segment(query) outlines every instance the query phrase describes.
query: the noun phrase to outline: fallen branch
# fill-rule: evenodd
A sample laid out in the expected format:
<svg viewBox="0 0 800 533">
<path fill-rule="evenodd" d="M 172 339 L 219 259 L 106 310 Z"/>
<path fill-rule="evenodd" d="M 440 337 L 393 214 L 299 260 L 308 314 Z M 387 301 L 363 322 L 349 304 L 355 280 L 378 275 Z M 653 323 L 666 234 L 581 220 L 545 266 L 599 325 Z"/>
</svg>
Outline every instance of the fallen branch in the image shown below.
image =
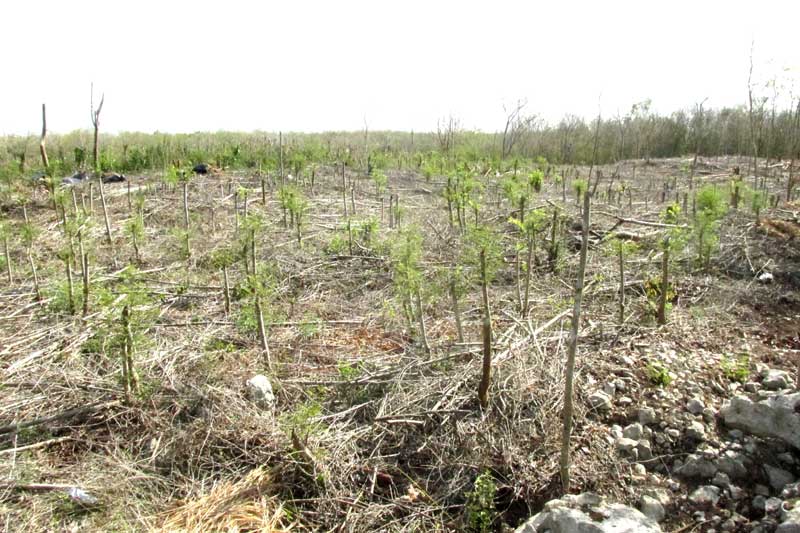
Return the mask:
<svg viewBox="0 0 800 533">
<path fill-rule="evenodd" d="M 70 436 L 64 436 L 60 437 L 43 441 L 28 445 L 9 449 L 0 450 L 0 455 L 7 454 L 17 453 L 30 450 L 44 447 L 69 440 L 73 438 Z"/>
<path fill-rule="evenodd" d="M 690 227 L 684 224 L 671 224 L 638 220 L 618 216 L 610 213 L 599 211 L 595 211 L 595 214 L 611 217 L 617 219 L 621 223 L 626 223 L 650 227 L 665 228 L 680 228 L 685 229 Z"/>
<path fill-rule="evenodd" d="M 15 433 L 22 429 L 45 424 L 51 422 L 79 416 L 84 416 L 100 410 L 115 406 L 121 403 L 118 399 L 113 401 L 105 402 L 92 405 L 72 409 L 47 417 L 36 419 L 30 421 L 7 425 L 0 427 L 0 434 Z"/>
</svg>

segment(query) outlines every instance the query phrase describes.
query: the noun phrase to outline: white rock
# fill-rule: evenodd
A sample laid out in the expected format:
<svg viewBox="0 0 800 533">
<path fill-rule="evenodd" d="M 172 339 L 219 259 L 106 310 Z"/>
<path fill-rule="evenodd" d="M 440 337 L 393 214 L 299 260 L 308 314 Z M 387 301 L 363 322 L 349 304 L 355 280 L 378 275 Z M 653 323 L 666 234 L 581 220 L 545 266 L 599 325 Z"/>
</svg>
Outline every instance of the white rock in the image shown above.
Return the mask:
<svg viewBox="0 0 800 533">
<path fill-rule="evenodd" d="M 784 395 L 780 394 L 759 402 L 754 402 L 745 396 L 736 396 L 723 406 L 721 411 L 725 424 L 731 427 L 743 430 L 755 435 L 763 437 L 778 438 L 797 449 L 800 449 L 800 416 L 796 410 L 800 405 L 800 393 Z"/>
<path fill-rule="evenodd" d="M 640 439 L 636 447 L 638 459 L 645 461 L 649 460 L 653 458 L 651 443 L 647 440 L 643 439 Z"/>
<path fill-rule="evenodd" d="M 774 277 L 772 273 L 768 272 L 762 272 L 757 278 L 759 282 L 764 283 L 769 283 L 773 281 Z"/>
<path fill-rule="evenodd" d="M 567 496 L 559 500 L 554 500 L 547 503 L 544 510 L 531 518 L 515 530 L 516 533 L 658 533 L 662 531 L 657 522 L 633 508 L 618 503 L 607 503 L 598 497 L 587 499 L 581 497 Z"/>
<path fill-rule="evenodd" d="M 249 379 L 246 383 L 248 395 L 249 399 L 261 407 L 271 407 L 274 402 L 274 395 L 271 383 L 267 377 L 261 374 L 258 374 Z"/>
<path fill-rule="evenodd" d="M 782 512 L 782 521 L 775 531 L 775 533 L 800 533 L 800 505 L 795 505 L 795 507 L 790 510 L 786 510 Z"/>
<path fill-rule="evenodd" d="M 616 440 L 616 446 L 617 450 L 621 452 L 629 455 L 633 455 L 633 452 L 637 447 L 639 443 L 635 440 L 625 437 L 621 437 Z"/>
<path fill-rule="evenodd" d="M 766 514 L 773 514 L 778 512 L 781 508 L 783 503 L 781 499 L 774 497 L 766 498 L 764 510 Z"/>
<path fill-rule="evenodd" d="M 643 428 L 641 424 L 637 423 L 633 423 L 625 427 L 623 431 L 623 436 L 629 439 L 638 440 L 643 437 Z"/>
<path fill-rule="evenodd" d="M 705 426 L 701 423 L 696 421 L 692 421 L 689 426 L 686 430 L 687 437 L 700 441 L 705 440 Z"/>
</svg>

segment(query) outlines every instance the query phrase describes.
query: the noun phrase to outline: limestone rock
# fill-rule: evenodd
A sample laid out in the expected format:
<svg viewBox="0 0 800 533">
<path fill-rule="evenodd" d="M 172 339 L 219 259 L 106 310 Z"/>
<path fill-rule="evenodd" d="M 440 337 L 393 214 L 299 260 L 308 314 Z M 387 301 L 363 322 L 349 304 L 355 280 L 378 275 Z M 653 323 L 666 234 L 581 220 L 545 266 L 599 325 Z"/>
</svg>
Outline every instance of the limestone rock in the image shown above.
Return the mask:
<svg viewBox="0 0 800 533">
<path fill-rule="evenodd" d="M 705 426 L 701 423 L 696 421 L 692 421 L 689 426 L 686 430 L 687 437 L 700 441 L 705 440 Z"/>
<path fill-rule="evenodd" d="M 261 374 L 258 374 L 249 379 L 246 383 L 247 391 L 249 399 L 261 407 L 267 408 L 272 406 L 274 402 L 274 395 L 271 383 L 267 377 Z"/>
<path fill-rule="evenodd" d="M 709 509 L 718 503 L 720 496 L 720 488 L 712 485 L 706 485 L 698 488 L 690 494 L 688 498 L 691 503 L 703 509 Z"/>
<path fill-rule="evenodd" d="M 691 413 L 696 415 L 702 413 L 705 408 L 704 402 L 698 398 L 691 398 L 687 403 L 687 410 Z"/>
<path fill-rule="evenodd" d="M 543 511 L 532 517 L 517 529 L 514 533 L 658 533 L 662 531 L 657 522 L 635 509 L 618 503 L 608 503 L 596 495 L 588 493 L 576 496 L 569 495 L 557 500 L 552 500 L 546 504 Z"/>
<path fill-rule="evenodd" d="M 657 416 L 654 408 L 644 407 L 637 410 L 637 415 L 639 423 L 643 425 L 651 424 L 657 422 Z"/>
<path fill-rule="evenodd" d="M 594 409 L 600 411 L 610 411 L 612 407 L 612 403 L 611 398 L 608 394 L 602 391 L 596 391 L 588 397 L 589 405 Z"/>
<path fill-rule="evenodd" d="M 769 390 L 778 390 L 788 388 L 792 382 L 791 376 L 786 371 L 775 369 L 768 369 L 763 376 L 762 386 Z"/>
<path fill-rule="evenodd" d="M 779 394 L 761 401 L 755 402 L 744 396 L 736 396 L 723 406 L 721 411 L 725 424 L 731 427 L 741 429 L 757 436 L 772 438 L 778 438 L 797 449 L 800 449 L 800 415 L 797 410 L 800 409 L 800 392 L 786 395 Z"/>
<path fill-rule="evenodd" d="M 666 515 L 666 512 L 662 504 L 656 499 L 647 495 L 643 495 L 640 500 L 639 504 L 639 508 L 642 513 L 649 518 L 657 522 L 663 521 Z"/>
</svg>

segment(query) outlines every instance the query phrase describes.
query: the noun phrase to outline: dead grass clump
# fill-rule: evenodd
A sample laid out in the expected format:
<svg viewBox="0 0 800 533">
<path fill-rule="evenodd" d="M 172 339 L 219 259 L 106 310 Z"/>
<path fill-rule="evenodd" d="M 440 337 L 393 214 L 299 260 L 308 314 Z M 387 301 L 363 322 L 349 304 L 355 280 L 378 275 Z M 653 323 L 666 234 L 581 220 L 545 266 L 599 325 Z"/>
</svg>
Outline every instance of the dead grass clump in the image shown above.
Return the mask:
<svg viewBox="0 0 800 533">
<path fill-rule="evenodd" d="M 203 533 L 212 531 L 233 533 L 246 532 L 260 532 L 281 533 L 290 531 L 291 527 L 285 527 L 286 514 L 282 505 L 275 496 L 271 495 L 272 481 L 269 472 L 261 467 L 253 470 L 242 479 L 236 482 L 225 482 L 218 484 L 207 493 L 194 499 L 182 502 L 175 508 L 164 512 L 161 516 L 160 524 L 154 531 L 167 532 Z"/>
<path fill-rule="evenodd" d="M 767 218 L 767 219 L 762 220 L 762 226 L 765 232 L 769 235 L 780 239 L 787 240 L 800 239 L 800 225 L 790 220 L 772 219 Z"/>
</svg>

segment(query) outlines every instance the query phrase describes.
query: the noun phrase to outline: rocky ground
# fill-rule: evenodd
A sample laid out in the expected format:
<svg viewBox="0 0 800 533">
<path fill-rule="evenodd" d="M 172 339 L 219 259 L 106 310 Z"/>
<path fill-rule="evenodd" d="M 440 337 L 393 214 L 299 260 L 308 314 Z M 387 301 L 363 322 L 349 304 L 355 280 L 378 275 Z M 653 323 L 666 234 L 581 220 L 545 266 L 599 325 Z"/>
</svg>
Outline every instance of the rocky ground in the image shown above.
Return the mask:
<svg viewBox="0 0 800 533">
<path fill-rule="evenodd" d="M 606 439 L 629 469 L 626 494 L 619 501 L 587 493 L 546 502 L 543 510 L 517 529 L 517 533 L 552 532 L 692 531 L 779 532 L 800 532 L 800 398 L 795 347 L 800 322 L 796 307 L 782 316 L 755 317 L 744 307 L 730 323 L 707 338 L 698 333 L 704 325 L 679 327 L 669 335 L 654 342 L 630 347 L 617 357 L 618 368 L 597 385 L 587 398 L 597 420 L 603 423 Z M 768 291 L 776 298 L 796 301 L 795 287 L 760 287 L 751 292 Z M 783 342 L 774 343 L 774 336 L 759 334 L 765 324 L 780 318 L 784 321 L 771 327 L 783 333 Z M 644 361 L 660 360 L 669 378 L 654 374 Z M 680 339 L 681 331 L 694 334 Z"/>
</svg>

